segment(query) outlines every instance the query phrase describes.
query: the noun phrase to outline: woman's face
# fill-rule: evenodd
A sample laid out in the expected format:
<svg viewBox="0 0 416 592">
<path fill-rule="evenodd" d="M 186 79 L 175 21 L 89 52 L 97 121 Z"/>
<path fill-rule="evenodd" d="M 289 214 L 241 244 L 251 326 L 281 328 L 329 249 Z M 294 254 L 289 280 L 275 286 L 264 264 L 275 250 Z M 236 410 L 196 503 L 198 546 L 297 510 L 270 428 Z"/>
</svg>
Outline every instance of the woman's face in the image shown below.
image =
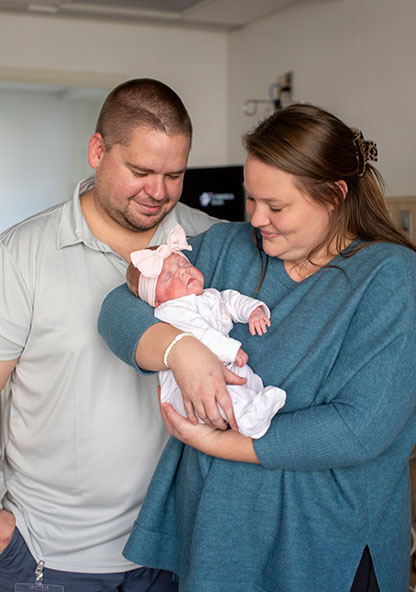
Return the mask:
<svg viewBox="0 0 416 592">
<path fill-rule="evenodd" d="M 251 224 L 260 231 L 264 251 L 270 256 L 278 257 L 284 261 L 291 262 L 297 265 L 304 263 L 309 253 L 326 235 L 330 225 L 332 208 L 317 203 L 296 187 L 293 176 L 279 169 L 272 167 L 249 155 L 244 168 L 244 183 L 248 196 L 246 208 L 251 220 Z"/>
</svg>

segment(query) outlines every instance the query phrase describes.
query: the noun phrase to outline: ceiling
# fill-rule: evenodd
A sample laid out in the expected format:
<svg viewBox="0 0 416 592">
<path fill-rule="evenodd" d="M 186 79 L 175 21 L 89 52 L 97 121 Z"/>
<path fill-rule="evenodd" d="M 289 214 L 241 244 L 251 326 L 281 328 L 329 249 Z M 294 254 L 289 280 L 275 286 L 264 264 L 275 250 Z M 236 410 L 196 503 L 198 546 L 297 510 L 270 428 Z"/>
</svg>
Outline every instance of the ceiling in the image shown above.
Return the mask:
<svg viewBox="0 0 416 592">
<path fill-rule="evenodd" d="M 124 21 L 144 22 L 148 23 L 193 26 L 222 30 L 231 30 L 243 27 L 257 20 L 291 5 L 319 3 L 331 0 L 112 0 L 0 0 L 0 13 L 4 11 L 18 13 L 50 15 L 73 17 L 83 17 Z"/>
</svg>

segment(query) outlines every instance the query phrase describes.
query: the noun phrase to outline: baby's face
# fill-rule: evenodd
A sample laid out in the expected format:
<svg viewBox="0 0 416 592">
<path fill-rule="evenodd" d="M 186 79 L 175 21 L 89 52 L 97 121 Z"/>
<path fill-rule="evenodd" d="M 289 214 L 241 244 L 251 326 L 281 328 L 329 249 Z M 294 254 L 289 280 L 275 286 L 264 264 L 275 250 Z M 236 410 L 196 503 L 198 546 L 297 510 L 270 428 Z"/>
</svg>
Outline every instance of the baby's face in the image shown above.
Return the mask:
<svg viewBox="0 0 416 592">
<path fill-rule="evenodd" d="M 184 257 L 174 253 L 164 260 L 164 264 L 156 285 L 155 302 L 155 306 L 167 301 L 173 299 L 192 294 L 201 295 L 204 285 L 204 278 L 201 272 L 196 268 Z"/>
</svg>

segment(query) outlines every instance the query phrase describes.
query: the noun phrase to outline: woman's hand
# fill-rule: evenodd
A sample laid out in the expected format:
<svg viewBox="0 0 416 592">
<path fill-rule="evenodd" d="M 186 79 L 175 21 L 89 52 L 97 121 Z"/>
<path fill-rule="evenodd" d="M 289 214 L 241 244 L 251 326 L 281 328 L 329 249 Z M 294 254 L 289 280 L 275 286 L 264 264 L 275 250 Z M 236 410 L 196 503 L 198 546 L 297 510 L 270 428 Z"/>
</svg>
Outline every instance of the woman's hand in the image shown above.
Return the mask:
<svg viewBox="0 0 416 592">
<path fill-rule="evenodd" d="M 188 445 L 208 455 L 235 461 L 255 463 L 259 463 L 258 459 L 255 452 L 252 439 L 244 436 L 237 432 L 230 430 L 222 431 L 200 423 L 196 425 L 176 412 L 170 404 L 164 403 L 160 408 L 162 418 L 166 426 L 169 433 L 174 437 Z M 159 402 L 160 400 L 160 387 L 159 389 Z"/>
<path fill-rule="evenodd" d="M 4 551 L 11 539 L 14 531 L 16 523 L 15 518 L 13 514 L 5 510 L 0 510 L 0 554 Z"/>
<path fill-rule="evenodd" d="M 226 430 L 227 424 L 221 416 L 218 408 L 219 404 L 227 419 L 228 423 L 233 430 L 239 430 L 234 415 L 231 399 L 227 389 L 226 384 L 244 385 L 247 379 L 238 376 L 226 368 L 216 355 L 197 339 L 192 337 L 186 337 L 178 342 L 169 354 L 169 365 L 182 392 L 185 410 L 188 418 L 193 424 L 199 423 L 196 415 L 208 426 L 222 430 Z"/>
</svg>

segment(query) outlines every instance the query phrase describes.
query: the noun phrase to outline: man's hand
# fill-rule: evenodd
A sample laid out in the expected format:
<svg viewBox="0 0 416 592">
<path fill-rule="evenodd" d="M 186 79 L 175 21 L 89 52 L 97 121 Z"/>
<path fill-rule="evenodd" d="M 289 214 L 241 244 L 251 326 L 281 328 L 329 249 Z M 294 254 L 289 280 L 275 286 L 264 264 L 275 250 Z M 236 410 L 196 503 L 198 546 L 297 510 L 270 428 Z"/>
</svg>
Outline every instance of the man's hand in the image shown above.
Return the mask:
<svg viewBox="0 0 416 592">
<path fill-rule="evenodd" d="M 261 306 L 259 306 L 250 314 L 248 324 L 249 322 L 249 330 L 251 335 L 256 335 L 254 334 L 262 335 L 267 332 L 267 327 L 270 327 L 271 323 L 268 317 Z"/>
<path fill-rule="evenodd" d="M 11 539 L 14 531 L 16 522 L 13 514 L 5 510 L 0 510 L 0 554 L 4 551 Z"/>
</svg>

